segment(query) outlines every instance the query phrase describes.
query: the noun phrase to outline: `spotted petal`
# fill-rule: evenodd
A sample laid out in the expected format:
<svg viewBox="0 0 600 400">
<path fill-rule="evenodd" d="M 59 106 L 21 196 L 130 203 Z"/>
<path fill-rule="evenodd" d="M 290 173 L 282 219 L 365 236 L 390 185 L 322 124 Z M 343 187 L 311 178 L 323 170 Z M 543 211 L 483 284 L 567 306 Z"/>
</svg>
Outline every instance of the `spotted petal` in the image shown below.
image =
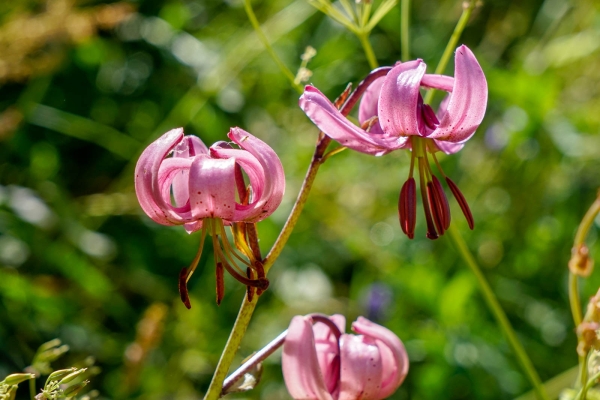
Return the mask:
<svg viewBox="0 0 600 400">
<path fill-rule="evenodd" d="M 487 104 L 488 91 L 486 79 L 479 63 L 470 49 L 463 45 L 456 50 L 455 57 L 455 72 L 453 86 L 445 113 L 440 120 L 440 125 L 428 136 L 431 138 L 456 143 L 463 143 L 473 135 L 483 119 Z M 437 84 L 440 89 L 445 90 L 445 86 Z"/>
<path fill-rule="evenodd" d="M 402 383 L 408 372 L 409 363 L 407 354 L 404 346 L 400 339 L 392 332 L 386 328 L 370 321 L 360 316 L 352 325 L 352 329 L 356 332 L 363 335 L 373 341 L 379 349 L 382 363 L 382 376 L 381 387 L 377 399 L 384 399 L 390 396 Z"/>
<path fill-rule="evenodd" d="M 341 361 L 340 382 L 340 393 L 339 400 L 372 399 L 380 399 L 379 395 L 382 377 L 382 369 L 381 356 L 379 348 L 369 337 L 344 334 L 340 340 Z"/>
<path fill-rule="evenodd" d="M 285 178 L 282 165 L 276 153 L 265 143 L 249 133 L 239 128 L 231 128 L 228 137 L 244 150 L 229 149 L 218 146 L 212 146 L 210 150 L 211 156 L 223 159 L 233 158 L 244 170 L 248 176 L 252 189 L 252 201 L 247 205 L 236 203 L 234 213 L 230 221 L 258 222 L 269 216 L 281 203 L 285 189 Z"/>
<path fill-rule="evenodd" d="M 418 107 L 421 81 L 426 69 L 426 64 L 421 60 L 416 60 L 398 64 L 390 71 L 386 77 L 382 87 L 378 105 L 379 122 L 386 136 L 394 136 L 407 137 L 407 135 L 419 135 L 424 136 L 427 132 L 421 132 L 421 114 Z"/>
</svg>

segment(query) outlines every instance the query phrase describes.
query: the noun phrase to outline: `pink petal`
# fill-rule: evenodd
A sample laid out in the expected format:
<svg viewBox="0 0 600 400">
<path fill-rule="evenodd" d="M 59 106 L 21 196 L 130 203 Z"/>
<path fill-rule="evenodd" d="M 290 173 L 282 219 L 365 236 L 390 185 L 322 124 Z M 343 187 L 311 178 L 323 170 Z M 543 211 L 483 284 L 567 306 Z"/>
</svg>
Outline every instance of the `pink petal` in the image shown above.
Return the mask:
<svg viewBox="0 0 600 400">
<path fill-rule="evenodd" d="M 170 201 L 166 202 L 162 195 L 158 182 L 160 165 L 168 154 L 183 138 L 183 128 L 178 128 L 167 132 L 147 147 L 142 153 L 136 165 L 135 174 L 135 188 L 137 197 L 140 204 L 145 213 L 156 222 L 165 225 L 176 225 L 181 224 L 185 221 L 177 212 L 173 210 Z"/>
<path fill-rule="evenodd" d="M 341 145 L 363 153 L 379 156 L 403 147 L 407 143 L 407 138 L 399 137 L 387 137 L 367 132 L 351 123 L 347 118 L 343 116 L 335 106 L 317 89 L 312 86 L 307 86 L 303 94 L 299 100 L 299 105 L 306 114 L 318 128 L 334 140 L 338 141 Z"/>
<path fill-rule="evenodd" d="M 225 220 L 230 220 L 233 218 L 235 209 L 235 179 L 234 175 L 235 159 L 222 160 L 218 159 L 212 159 L 205 156 L 196 156 L 190 168 L 189 177 L 189 196 L 192 217 L 195 219 L 210 218 L 221 218 Z"/>
<path fill-rule="evenodd" d="M 454 87 L 454 78 L 449 76 L 433 74 L 425 74 L 421 81 L 421 86 L 432 89 L 441 90 L 448 92 L 452 92 Z"/>
<path fill-rule="evenodd" d="M 453 143 L 445 141 L 437 140 L 434 139 L 434 143 L 437 148 L 441 151 L 447 154 L 453 154 L 459 151 L 464 147 L 464 143 Z"/>
<path fill-rule="evenodd" d="M 264 174 L 264 188 L 262 182 L 257 182 L 256 186 L 252 186 L 253 191 L 258 199 L 255 205 L 246 209 L 245 207 L 236 208 L 235 217 L 235 221 L 242 220 L 249 222 L 257 222 L 263 220 L 274 212 L 281 203 L 285 190 L 285 177 L 283 167 L 279 158 L 273 149 L 264 142 L 247 132 L 237 127 L 233 127 L 229 132 L 228 137 L 239 146 L 253 155 L 262 167 Z M 250 165 L 244 166 L 248 170 Z"/>
<path fill-rule="evenodd" d="M 428 137 L 435 139 L 457 143 L 464 142 L 472 136 L 484 117 L 487 104 L 488 89 L 486 79 L 478 62 L 471 50 L 463 45 L 456 50 L 455 59 L 455 69 L 454 84 L 448 103 L 446 112 L 441 120 L 439 125 Z"/>
<path fill-rule="evenodd" d="M 378 115 L 378 104 L 381 88 L 385 80 L 385 75 L 373 81 L 362 96 L 359 107 L 358 118 L 361 125 L 371 118 Z M 372 134 L 384 134 L 378 121 L 377 123 L 373 124 L 369 132 Z"/>
<path fill-rule="evenodd" d="M 201 140 L 196 136 L 190 135 L 184 137 L 182 141 L 173 149 L 173 158 L 188 158 L 203 154 L 208 154 L 208 149 Z M 172 186 L 173 192 L 173 197 L 177 206 L 180 207 L 186 204 L 189 199 L 189 187 L 188 189 L 189 174 L 189 170 L 182 170 L 173 180 Z"/>
<path fill-rule="evenodd" d="M 163 160 L 160 166 L 158 176 L 156 183 L 159 187 L 162 199 L 167 206 L 181 216 L 184 222 L 191 220 L 188 192 L 185 193 L 185 198 L 182 192 L 178 204 L 176 201 L 176 207 L 171 206 L 171 190 L 174 181 L 181 177 L 183 173 L 185 177 L 189 177 L 189 169 L 194 159 L 188 158 L 168 158 Z M 188 185 L 187 180 L 184 184 L 187 190 Z"/>
<path fill-rule="evenodd" d="M 292 320 L 283 347 L 282 364 L 283 374 L 287 389 L 292 397 L 298 400 L 333 400 L 332 396 L 327 390 L 319 364 L 315 347 L 315 341 L 312 323 L 309 317 L 296 316 Z"/>
<path fill-rule="evenodd" d="M 420 126 L 419 122 L 421 118 L 418 108 L 421 81 L 426 69 L 425 63 L 421 60 L 416 60 L 398 64 L 390 71 L 386 77 L 382 88 L 378 105 L 379 122 L 386 136 L 403 137 L 410 135 L 423 135 L 427 132 L 420 132 Z"/>
<path fill-rule="evenodd" d="M 386 398 L 393 394 L 402 383 L 408 372 L 409 362 L 407 354 L 403 344 L 399 338 L 391 331 L 360 316 L 352 325 L 352 329 L 356 332 L 374 340 L 378 347 L 381 355 L 381 360 L 383 365 L 381 389 L 377 398 L 382 399 Z"/>
<path fill-rule="evenodd" d="M 341 358 L 340 389 L 338 400 L 380 400 L 379 394 L 381 388 L 382 372 L 382 365 L 378 346 L 373 343 L 368 343 L 369 339 L 362 336 L 344 334 L 340 339 Z"/>
<path fill-rule="evenodd" d="M 315 323 L 313 326 L 317 356 L 321 372 L 323 373 L 324 379 L 328 392 L 332 394 L 335 398 L 336 393 L 339 389 L 340 359 L 338 340 L 329 327 L 322 323 Z M 337 314 L 328 318 L 337 326 L 341 333 L 345 332 L 345 316 Z"/>
</svg>

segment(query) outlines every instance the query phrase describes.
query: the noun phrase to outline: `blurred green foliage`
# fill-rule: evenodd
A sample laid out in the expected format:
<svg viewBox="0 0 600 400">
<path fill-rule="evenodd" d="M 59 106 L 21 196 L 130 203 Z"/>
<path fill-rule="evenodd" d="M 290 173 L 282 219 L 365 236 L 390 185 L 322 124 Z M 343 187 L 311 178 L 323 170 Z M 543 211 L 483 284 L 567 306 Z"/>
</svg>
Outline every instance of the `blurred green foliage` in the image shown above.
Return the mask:
<svg viewBox="0 0 600 400">
<path fill-rule="evenodd" d="M 178 271 L 193 260 L 200 234 L 187 235 L 182 228 L 157 226 L 140 211 L 133 190 L 133 167 L 144 146 L 168 129 L 181 126 L 208 144 L 225 139 L 229 126 L 241 126 L 270 144 L 280 155 L 286 172 L 287 192 L 280 210 L 258 226 L 264 253 L 273 243 L 293 203 L 311 156 L 317 131 L 298 108 L 296 94 L 253 32 L 240 0 L 137 0 L 127 4 L 101 1 L 32 0 L 0 3 L 0 378 L 25 369 L 40 344 L 57 337 L 72 350 L 54 365 L 64 369 L 92 355 L 102 372 L 90 384 L 103 398 L 200 399 L 207 387 L 246 289 L 229 278 L 221 307 L 215 305 L 213 261 L 209 247 L 189 285 L 193 308 L 186 310 L 177 293 Z M 544 381 L 577 364 L 575 335 L 566 292 L 567 263 L 576 227 L 600 186 L 600 6 L 593 0 L 487 0 L 476 10 L 460 41 L 474 50 L 489 80 L 488 114 L 476 135 L 459 154 L 441 160 L 446 173 L 458 183 L 472 207 L 477 226 L 471 233 L 453 202 L 453 214 Z M 377 158 L 345 150 L 323 165 L 301 220 L 270 276 L 271 287 L 262 297 L 236 360 L 236 364 L 284 330 L 293 315 L 314 312 L 345 314 L 349 321 L 362 314 L 392 329 L 404 340 L 411 359 L 410 374 L 393 399 L 508 399 L 531 389 L 478 292 L 477 284 L 446 237 L 433 242 L 426 239 L 422 218 L 413 241 L 402 235 L 397 219 L 398 192 L 408 173 L 409 157 L 404 151 Z M 279 57 L 295 72 L 308 44 L 318 51 L 309 65 L 312 83 L 334 99 L 349 81 L 358 82 L 370 71 L 359 41 L 349 32 L 301 0 L 255 1 L 256 14 Z M 411 2 L 411 53 L 434 68 L 461 12 L 461 0 Z M 370 40 L 381 65 L 392 65 L 400 56 L 400 6 L 395 7 L 374 30 Z M 277 353 L 265 363 L 262 381 L 256 390 L 230 398 L 277 399 L 286 397 Z M 600 287 L 600 274 L 596 273 L 582 283 L 584 301 Z M 599 258 L 598 220 L 588 241 L 592 257 Z M 27 398 L 26 388 L 18 391 L 17 398 Z"/>
</svg>

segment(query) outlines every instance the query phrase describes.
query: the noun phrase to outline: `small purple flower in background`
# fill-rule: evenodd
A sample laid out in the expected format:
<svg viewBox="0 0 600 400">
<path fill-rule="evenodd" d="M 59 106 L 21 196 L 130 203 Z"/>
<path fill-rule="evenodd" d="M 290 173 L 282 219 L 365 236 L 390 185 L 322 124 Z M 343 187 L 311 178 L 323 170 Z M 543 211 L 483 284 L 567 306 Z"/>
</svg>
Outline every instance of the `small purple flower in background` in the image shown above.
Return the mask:
<svg viewBox="0 0 600 400">
<path fill-rule="evenodd" d="M 233 148 L 228 142 L 218 142 L 208 148 L 196 136 L 184 136 L 182 128 L 174 129 L 164 134 L 144 150 L 137 163 L 135 173 L 135 188 L 139 203 L 147 215 L 156 222 L 163 225 L 183 225 L 189 233 L 202 230 L 200 247 L 194 260 L 189 268 L 183 268 L 180 274 L 180 293 L 185 306 L 191 308 L 187 291 L 187 282 L 198 264 L 207 232 L 211 235 L 215 254 L 217 282 L 217 304 L 221 301 L 223 294 L 223 268 L 236 279 L 251 288 L 257 288 L 258 294 L 268 286 L 268 281 L 263 275 L 261 262 L 247 245 L 246 225 L 255 223 L 264 219 L 274 212 L 281 202 L 285 187 L 285 179 L 282 165 L 277 155 L 268 145 L 242 129 L 232 128 L 227 136 L 242 149 Z M 245 260 L 230 244 L 225 231 L 225 225 L 232 226 L 236 245 L 250 261 Z M 250 182 L 246 187 L 244 172 Z M 240 268 L 239 263 L 243 264 L 245 269 Z"/>
<path fill-rule="evenodd" d="M 352 325 L 352 329 L 359 335 L 345 334 L 345 318 L 341 315 L 334 315 L 330 317 L 315 315 L 293 317 L 284 344 L 282 363 L 284 379 L 290 395 L 297 400 L 377 400 L 386 398 L 393 394 L 402 383 L 408 372 L 409 363 L 407 353 L 400 339 L 391 331 L 360 316 Z"/>
<path fill-rule="evenodd" d="M 471 230 L 474 225 L 473 218 L 467 203 L 457 186 L 443 173 L 434 153 L 440 151 L 449 154 L 459 151 L 472 136 L 483 119 L 487 104 L 487 82 L 480 66 L 470 49 L 463 45 L 456 50 L 454 77 L 426 74 L 426 64 L 421 60 L 398 63 L 384 76 L 373 81 L 364 93 L 359 108 L 360 128 L 343 116 L 323 94 L 312 86 L 307 86 L 298 103 L 311 120 L 326 134 L 344 146 L 370 155 L 382 155 L 394 150 L 406 148 L 412 150 L 412 155 L 409 176 L 400 193 L 399 210 L 400 224 L 405 234 L 413 239 L 416 220 L 416 184 L 412 174 L 416 165 L 419 171 L 421 192 L 427 223 L 427 237 L 435 239 L 450 227 L 450 210 L 442 185 L 431 170 L 428 158 L 430 153 L 466 217 Z M 421 88 L 442 90 L 449 93 L 435 113 L 429 104 L 424 104 Z"/>
<path fill-rule="evenodd" d="M 366 310 L 366 315 L 368 319 L 377 322 L 384 320 L 392 307 L 393 297 L 393 292 L 389 285 L 382 282 L 377 282 L 370 285 L 366 288 L 366 295 L 363 299 L 363 306 Z"/>
</svg>

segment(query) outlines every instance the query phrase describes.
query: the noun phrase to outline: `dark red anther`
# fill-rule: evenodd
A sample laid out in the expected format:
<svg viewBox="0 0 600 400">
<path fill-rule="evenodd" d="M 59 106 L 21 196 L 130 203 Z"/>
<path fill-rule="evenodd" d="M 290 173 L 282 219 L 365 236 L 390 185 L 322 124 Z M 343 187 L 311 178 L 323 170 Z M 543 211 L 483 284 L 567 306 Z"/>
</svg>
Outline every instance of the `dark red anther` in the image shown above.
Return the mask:
<svg viewBox="0 0 600 400">
<path fill-rule="evenodd" d="M 247 300 L 248 302 L 252 302 L 256 289 L 255 288 L 251 286 L 247 286 Z M 248 279 L 254 279 L 253 272 L 253 270 L 249 267 L 247 267 L 247 275 Z"/>
<path fill-rule="evenodd" d="M 446 196 L 443 188 L 440 182 L 436 176 L 432 176 L 433 183 L 435 190 L 436 196 L 438 197 L 438 201 L 441 205 L 441 213 L 443 217 L 443 225 L 444 231 L 449 229 L 451 220 L 451 217 L 449 203 Z"/>
<path fill-rule="evenodd" d="M 420 188 L 423 206 L 425 214 L 426 219 L 427 231 L 426 237 L 432 240 L 434 240 L 439 237 L 435 228 L 435 225 L 432 218 L 430 204 L 428 200 L 427 187 L 423 187 L 424 185 L 423 176 L 421 179 L 421 186 Z"/>
<path fill-rule="evenodd" d="M 403 185 L 400 194 L 399 202 L 398 206 L 399 210 L 399 219 L 402 230 L 410 239 L 414 239 L 414 234 L 416 223 L 416 184 L 414 178 L 410 177 Z"/>
<path fill-rule="evenodd" d="M 191 309 L 191 305 L 188 292 L 187 285 L 187 268 L 184 267 L 180 272 L 179 277 L 179 287 L 180 297 L 183 303 L 186 307 L 187 309 Z"/>
<path fill-rule="evenodd" d="M 466 219 L 471 230 L 474 228 L 474 220 L 471 212 L 467 202 L 460 190 L 454 182 L 447 177 L 446 176 L 446 181 L 454 196 L 458 203 Z"/>
<path fill-rule="evenodd" d="M 254 267 L 257 273 L 258 279 L 264 279 L 266 280 L 264 268 L 263 263 L 257 259 L 254 263 Z M 262 294 L 266 288 L 262 289 L 264 288 L 257 287 L 256 292 L 258 296 L 262 295 Z M 268 279 L 267 281 L 267 288 L 268 286 Z"/>
<path fill-rule="evenodd" d="M 224 270 L 223 265 L 221 262 L 217 262 L 216 265 L 216 299 L 217 305 L 220 305 L 222 300 L 224 296 Z"/>
<path fill-rule="evenodd" d="M 427 182 L 427 195 L 433 218 L 433 221 L 439 235 L 444 235 L 444 224 L 442 206 L 439 197 L 436 192 L 433 182 Z"/>
</svg>

